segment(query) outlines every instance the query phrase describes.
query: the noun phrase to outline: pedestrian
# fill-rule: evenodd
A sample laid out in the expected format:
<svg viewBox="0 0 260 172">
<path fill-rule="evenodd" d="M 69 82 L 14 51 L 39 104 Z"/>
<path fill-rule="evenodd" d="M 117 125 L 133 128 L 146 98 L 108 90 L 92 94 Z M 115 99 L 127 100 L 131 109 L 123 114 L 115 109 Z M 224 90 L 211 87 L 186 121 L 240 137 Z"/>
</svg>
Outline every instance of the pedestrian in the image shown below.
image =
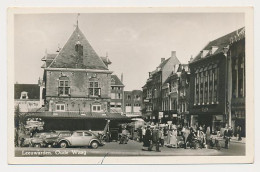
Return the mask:
<svg viewBox="0 0 260 172">
<path fill-rule="evenodd" d="M 230 132 L 228 132 L 228 126 L 226 126 L 224 133 L 225 144 L 225 148 L 228 149 L 229 149 L 230 143 Z"/>
<path fill-rule="evenodd" d="M 162 127 L 161 129 L 160 127 L 159 132 L 160 143 L 163 148 L 164 145 L 164 132 Z"/>
<path fill-rule="evenodd" d="M 156 126 L 152 132 L 152 143 L 149 148 L 149 149 L 147 150 L 152 151 L 153 146 L 156 146 L 156 152 L 160 152 L 159 147 L 160 136 L 158 126 Z"/>
<path fill-rule="evenodd" d="M 241 126 L 238 125 L 237 129 L 237 133 L 238 141 L 241 141 L 242 140 L 241 133 L 242 131 Z"/>
<path fill-rule="evenodd" d="M 145 148 L 148 148 L 149 150 L 151 140 L 152 138 L 152 133 L 150 127 L 151 126 L 147 126 L 147 128 L 145 132 L 145 135 L 143 141 L 143 149 L 141 150 L 145 150 Z"/>
<path fill-rule="evenodd" d="M 183 133 L 184 147 L 184 149 L 186 149 L 187 143 L 187 139 L 190 133 L 190 129 L 189 131 L 188 127 L 183 127 L 182 131 Z"/>
<path fill-rule="evenodd" d="M 173 128 L 171 131 L 170 145 L 170 147 L 176 147 L 177 149 L 177 128 Z"/>
<path fill-rule="evenodd" d="M 211 133 L 210 128 L 208 125 L 206 132 L 206 137 L 205 135 L 206 139 L 206 143 L 209 147 L 211 137 Z"/>
<path fill-rule="evenodd" d="M 170 128 L 167 129 L 167 134 L 166 145 L 170 145 L 171 133 Z"/>
</svg>

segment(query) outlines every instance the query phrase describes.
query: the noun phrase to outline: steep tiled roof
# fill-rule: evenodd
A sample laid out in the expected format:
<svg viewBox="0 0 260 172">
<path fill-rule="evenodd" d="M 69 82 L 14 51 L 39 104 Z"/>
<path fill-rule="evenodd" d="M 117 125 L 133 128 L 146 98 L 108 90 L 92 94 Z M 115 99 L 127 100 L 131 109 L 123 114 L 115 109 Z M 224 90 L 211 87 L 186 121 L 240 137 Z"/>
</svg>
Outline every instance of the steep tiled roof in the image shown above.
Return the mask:
<svg viewBox="0 0 260 172">
<path fill-rule="evenodd" d="M 203 49 L 204 50 L 208 50 L 210 51 L 212 46 L 217 46 L 217 50 L 212 54 L 210 54 L 210 56 L 218 54 L 222 52 L 223 52 L 223 48 L 228 46 L 230 43 L 230 39 L 236 37 L 234 36 L 238 36 L 238 32 L 239 33 L 244 30 L 244 26 L 243 28 L 241 28 L 228 34 L 214 40 L 208 43 Z M 201 51 L 193 60 L 191 63 L 192 63 L 201 59 Z"/>
<path fill-rule="evenodd" d="M 111 83 L 111 85 L 119 85 L 123 86 L 123 84 L 119 78 L 118 79 L 117 75 L 111 75 L 111 81 L 114 80 L 114 83 Z"/>
<path fill-rule="evenodd" d="M 163 68 L 167 62 L 168 62 L 170 58 L 167 59 L 160 63 L 158 67 L 161 68 Z"/>
<path fill-rule="evenodd" d="M 91 69 L 108 70 L 107 66 L 105 64 L 102 59 L 98 56 L 90 44 L 87 40 L 84 35 L 78 27 L 76 27 L 76 28 L 64 46 L 60 51 L 48 68 L 72 68 Z M 75 44 L 80 43 L 83 47 L 83 56 L 78 58 L 78 54 L 75 49 Z M 81 60 L 80 61 L 77 59 L 81 58 Z M 78 60 L 78 65 L 77 63 Z"/>
<path fill-rule="evenodd" d="M 35 99 L 39 100 L 40 98 L 40 88 L 38 84 L 15 84 L 14 87 L 14 99 L 20 99 L 21 93 L 22 92 L 24 91 L 28 93 L 27 96 L 28 94 L 28 99 Z"/>
</svg>

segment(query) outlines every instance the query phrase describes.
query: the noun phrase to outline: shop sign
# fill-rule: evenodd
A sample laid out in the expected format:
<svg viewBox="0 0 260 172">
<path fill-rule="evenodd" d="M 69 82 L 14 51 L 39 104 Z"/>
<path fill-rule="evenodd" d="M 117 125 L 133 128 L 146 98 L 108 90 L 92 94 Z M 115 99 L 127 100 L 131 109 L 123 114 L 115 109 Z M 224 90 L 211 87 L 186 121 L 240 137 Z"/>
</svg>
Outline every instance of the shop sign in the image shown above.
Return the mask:
<svg viewBox="0 0 260 172">
<path fill-rule="evenodd" d="M 168 115 L 165 115 L 165 118 L 168 118 Z"/>
<path fill-rule="evenodd" d="M 145 103 L 149 102 L 149 99 L 144 99 L 144 102 L 147 102 Z"/>
</svg>

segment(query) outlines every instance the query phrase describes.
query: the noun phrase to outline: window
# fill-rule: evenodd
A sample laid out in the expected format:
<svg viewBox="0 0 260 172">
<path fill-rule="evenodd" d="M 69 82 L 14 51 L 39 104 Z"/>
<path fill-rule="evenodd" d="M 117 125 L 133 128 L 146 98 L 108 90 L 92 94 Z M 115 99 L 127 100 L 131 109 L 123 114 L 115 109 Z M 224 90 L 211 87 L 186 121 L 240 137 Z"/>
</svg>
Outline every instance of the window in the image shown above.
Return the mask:
<svg viewBox="0 0 260 172">
<path fill-rule="evenodd" d="M 100 96 L 100 93 L 101 91 L 99 87 L 99 83 L 96 81 L 90 81 L 89 86 L 89 92 L 90 96 Z"/>
<path fill-rule="evenodd" d="M 90 133 L 86 132 L 84 132 L 84 136 L 92 136 Z"/>
<path fill-rule="evenodd" d="M 127 103 L 126 106 L 131 106 L 131 104 Z"/>
<path fill-rule="evenodd" d="M 56 111 L 65 111 L 65 104 L 56 104 Z"/>
<path fill-rule="evenodd" d="M 83 132 L 76 132 L 75 135 L 79 137 L 83 136 Z"/>
<path fill-rule="evenodd" d="M 131 96 L 129 95 L 127 95 L 127 99 L 130 100 L 131 100 Z"/>
<path fill-rule="evenodd" d="M 20 99 L 28 99 L 28 93 L 24 91 L 20 93 L 22 94 L 21 95 Z"/>
<path fill-rule="evenodd" d="M 118 99 L 121 99 L 121 95 L 122 94 L 118 93 Z"/>
<path fill-rule="evenodd" d="M 59 96 L 68 96 L 70 93 L 70 89 L 68 77 L 63 77 L 65 76 L 61 77 L 60 76 L 59 82 L 59 86 L 58 90 Z"/>
<path fill-rule="evenodd" d="M 92 105 L 92 111 L 95 112 L 100 112 L 101 110 L 101 105 Z"/>
<path fill-rule="evenodd" d="M 118 87 L 118 90 L 121 90 L 121 87 Z"/>
</svg>

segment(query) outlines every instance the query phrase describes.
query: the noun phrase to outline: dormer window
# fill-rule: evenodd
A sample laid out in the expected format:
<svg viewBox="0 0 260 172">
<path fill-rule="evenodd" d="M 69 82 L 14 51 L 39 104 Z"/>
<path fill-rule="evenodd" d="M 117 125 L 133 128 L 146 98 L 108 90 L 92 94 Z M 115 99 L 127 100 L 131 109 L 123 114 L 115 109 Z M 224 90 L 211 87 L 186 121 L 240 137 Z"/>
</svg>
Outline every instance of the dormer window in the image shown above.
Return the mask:
<svg viewBox="0 0 260 172">
<path fill-rule="evenodd" d="M 59 96 L 66 96 L 70 95 L 70 90 L 69 81 L 68 77 L 62 76 L 64 77 L 60 77 L 59 80 L 59 89 L 58 87 Z"/>
<path fill-rule="evenodd" d="M 28 92 L 22 91 L 24 92 L 21 92 L 20 100 L 21 99 L 28 99 Z"/>
<path fill-rule="evenodd" d="M 207 56 L 209 52 L 209 50 L 202 50 L 201 53 L 201 58 L 203 58 Z"/>
<path fill-rule="evenodd" d="M 212 46 L 211 49 L 210 54 L 213 55 L 216 51 L 218 48 L 217 46 Z"/>
</svg>

